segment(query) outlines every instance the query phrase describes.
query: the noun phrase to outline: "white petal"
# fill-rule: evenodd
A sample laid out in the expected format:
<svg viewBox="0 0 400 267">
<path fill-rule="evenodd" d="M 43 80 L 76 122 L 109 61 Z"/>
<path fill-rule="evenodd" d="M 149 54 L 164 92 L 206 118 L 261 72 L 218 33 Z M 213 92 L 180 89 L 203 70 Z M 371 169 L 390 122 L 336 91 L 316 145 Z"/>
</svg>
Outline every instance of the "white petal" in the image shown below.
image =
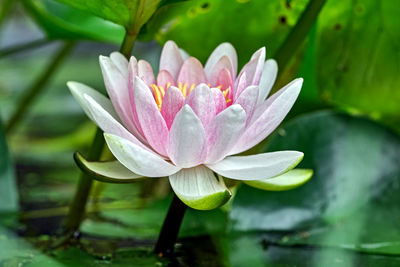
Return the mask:
<svg viewBox="0 0 400 267">
<path fill-rule="evenodd" d="M 184 168 L 189 168 L 201 164 L 205 159 L 207 153 L 206 142 L 206 134 L 202 123 L 193 111 L 188 105 L 185 105 L 176 115 L 170 130 L 168 144 L 168 154 L 173 163 L 178 166 Z"/>
<path fill-rule="evenodd" d="M 116 119 L 114 120 L 119 120 L 118 116 L 115 111 L 113 106 L 110 100 L 106 97 L 94 89 L 85 85 L 81 83 L 71 81 L 66 83 L 71 92 L 74 97 L 81 106 L 85 112 L 88 117 L 92 120 L 93 120 L 92 116 L 87 106 L 87 102 L 84 98 L 85 94 L 90 96 L 96 102 L 112 116 Z"/>
<path fill-rule="evenodd" d="M 274 59 L 270 59 L 265 62 L 259 86 L 259 95 L 258 102 L 259 104 L 263 102 L 266 98 L 270 92 L 275 82 L 277 75 L 278 71 L 278 67 L 277 63 Z"/>
<path fill-rule="evenodd" d="M 177 196 L 188 206 L 195 209 L 204 210 L 208 210 L 216 208 L 226 203 L 231 196 L 231 193 L 224 183 L 221 177 L 217 178 L 211 170 L 202 165 L 196 167 L 182 170 L 170 176 L 169 178 L 171 186 Z"/>
<path fill-rule="evenodd" d="M 229 107 L 221 112 L 213 118 L 207 127 L 206 131 L 207 135 L 207 158 L 206 163 L 214 163 L 223 159 L 227 155 L 231 148 L 237 141 L 237 139 L 243 130 L 246 123 L 246 113 L 240 105 L 234 104 Z"/>
<path fill-rule="evenodd" d="M 144 176 L 139 175 L 132 172 L 116 160 L 112 161 L 97 162 L 93 161 L 87 161 L 80 153 L 76 152 L 74 156 L 75 161 L 82 171 L 91 175 L 94 179 L 105 182 L 116 183 L 126 183 L 133 182 Z"/>
<path fill-rule="evenodd" d="M 104 135 L 109 148 L 115 157 L 127 168 L 133 172 L 137 174 L 149 177 L 162 177 L 171 175 L 175 173 L 181 169 L 171 164 L 164 160 L 159 156 L 146 150 L 131 142 L 126 139 L 122 138 L 118 136 L 106 133 Z"/>
<path fill-rule="evenodd" d="M 128 60 L 119 52 L 112 52 L 110 55 L 110 59 L 119 70 L 124 77 L 128 78 Z"/>
<path fill-rule="evenodd" d="M 214 171 L 221 175 L 232 179 L 245 180 L 254 180 L 270 178 L 286 172 L 294 168 L 303 159 L 303 153 L 296 151 L 280 151 L 276 152 L 272 152 L 248 156 L 234 156 L 228 157 L 221 161 L 215 164 L 208 164 L 207 166 Z"/>
<path fill-rule="evenodd" d="M 105 132 L 117 135 L 127 139 L 141 147 L 145 149 L 150 151 L 150 149 L 140 142 L 137 138 L 124 128 L 121 124 L 90 96 L 85 94 L 84 96 L 85 104 L 91 115 L 92 120 Z"/>
<path fill-rule="evenodd" d="M 296 100 L 300 92 L 303 80 L 301 79 L 296 79 L 286 86 L 277 92 L 256 108 L 250 122 L 236 144 L 233 148 L 230 154 L 236 154 L 245 151 L 254 146 L 263 140 L 281 123 L 292 107 Z"/>
</svg>

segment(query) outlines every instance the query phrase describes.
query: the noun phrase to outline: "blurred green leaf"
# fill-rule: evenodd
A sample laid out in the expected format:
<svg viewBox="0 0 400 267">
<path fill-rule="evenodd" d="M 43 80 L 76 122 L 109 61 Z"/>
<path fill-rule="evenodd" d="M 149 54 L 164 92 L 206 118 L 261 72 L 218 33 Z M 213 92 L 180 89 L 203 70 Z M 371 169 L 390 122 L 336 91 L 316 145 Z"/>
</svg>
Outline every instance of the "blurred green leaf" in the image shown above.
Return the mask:
<svg viewBox="0 0 400 267">
<path fill-rule="evenodd" d="M 400 21 L 398 17 L 400 6 L 397 1 L 378 1 L 374 0 L 356 1 L 344 1 L 339 4 L 332 0 L 327 2 L 318 21 L 318 37 L 317 51 L 318 65 L 318 83 L 321 95 L 326 100 L 339 107 L 355 113 L 368 114 L 376 118 L 384 117 L 395 117 L 400 120 Z"/>
<path fill-rule="evenodd" d="M 123 26 L 130 31 L 139 31 L 142 25 L 147 22 L 156 10 L 161 1 L 162 0 L 56 0 L 62 3 L 66 4 L 83 11 L 89 12 L 97 16 Z"/>
<path fill-rule="evenodd" d="M 18 192 L 16 184 L 16 180 L 8 151 L 7 145 L 4 133 L 2 128 L 0 125 L 0 212 L 5 212 L 16 211 L 19 205 L 18 202 Z M 1 120 L 0 123 L 1 126 Z"/>
<path fill-rule="evenodd" d="M 122 27 L 86 12 L 75 9 L 63 4 L 58 3 L 53 0 L 25 0 L 23 2 L 28 11 L 32 14 L 34 18 L 45 31 L 49 38 L 58 39 L 86 39 L 110 42 L 119 44 L 122 42 L 125 31 Z"/>
<path fill-rule="evenodd" d="M 396 226 L 400 218 L 400 212 L 398 205 L 400 198 L 400 138 L 382 126 L 367 120 L 329 112 L 321 112 L 299 117 L 278 130 L 263 151 L 290 150 L 304 151 L 305 157 L 299 167 L 314 169 L 314 176 L 308 183 L 294 190 L 285 192 L 267 192 L 243 186 L 239 190 L 233 204 L 231 215 L 234 229 L 242 231 L 263 230 L 273 230 L 290 231 L 302 229 L 316 229 L 316 233 L 320 233 L 319 227 L 326 227 L 325 235 L 320 236 L 316 244 L 333 244 L 361 250 L 363 244 L 375 244 L 389 242 L 397 242 L 386 247 L 370 247 L 370 251 L 376 251 L 400 254 L 400 247 L 397 241 L 400 237 L 400 229 Z M 309 235 L 309 230 L 302 235 Z M 332 228 L 339 228 L 333 232 Z"/>
<path fill-rule="evenodd" d="M 304 0 L 282 1 L 278 0 L 270 1 L 250 1 L 202 0 L 194 0 L 173 5 L 169 5 L 160 9 L 146 26 L 148 31 L 157 31 L 156 38 L 162 43 L 170 39 L 176 41 L 178 45 L 184 49 L 190 54 L 198 58 L 204 62 L 215 47 L 222 42 L 228 41 L 234 45 L 238 52 L 240 65 L 246 62 L 254 52 L 262 46 L 267 46 L 267 54 L 270 58 L 280 45 L 291 28 L 296 22 L 308 1 Z"/>
</svg>

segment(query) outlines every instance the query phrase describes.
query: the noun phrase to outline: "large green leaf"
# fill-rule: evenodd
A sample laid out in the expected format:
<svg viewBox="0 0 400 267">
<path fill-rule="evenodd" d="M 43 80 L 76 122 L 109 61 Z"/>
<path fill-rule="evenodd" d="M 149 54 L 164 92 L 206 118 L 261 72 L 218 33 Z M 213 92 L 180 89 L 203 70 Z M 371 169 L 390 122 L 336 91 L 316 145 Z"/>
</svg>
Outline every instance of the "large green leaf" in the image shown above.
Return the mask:
<svg viewBox="0 0 400 267">
<path fill-rule="evenodd" d="M 336 105 L 354 112 L 366 113 L 378 118 L 383 116 L 400 118 L 400 21 L 398 17 L 400 10 L 400 5 L 398 1 L 382 1 L 376 0 L 354 1 L 344 1 L 339 4 L 335 0 L 330 0 L 326 5 L 322 12 L 318 21 L 318 34 L 319 38 L 317 47 L 318 81 L 320 92 L 323 98 Z"/>
<path fill-rule="evenodd" d="M 2 128 L 0 125 L 0 212 L 4 212 L 15 211 L 18 209 L 18 192 L 15 180 L 14 172 L 9 155 L 4 133 Z M 0 123 L 1 126 L 1 120 Z"/>
<path fill-rule="evenodd" d="M 155 37 L 162 43 L 171 39 L 193 56 L 197 57 L 204 61 L 215 47 L 222 42 L 228 41 L 232 43 L 238 51 L 239 61 L 242 64 L 250 58 L 251 54 L 259 48 L 263 46 L 267 46 L 267 54 L 270 58 L 277 49 L 290 29 L 295 23 L 308 1 L 306 0 L 283 1 L 277 0 L 270 1 L 258 0 L 247 1 L 205 0 L 195 0 L 164 7 L 157 12 L 148 25 L 148 31 L 155 30 L 159 30 Z"/>
<path fill-rule="evenodd" d="M 231 215 L 234 229 L 242 231 L 255 230 L 277 230 L 290 231 L 307 228 L 307 232 L 297 237 L 289 238 L 292 243 L 308 242 L 314 244 L 337 245 L 342 247 L 366 251 L 375 251 L 400 254 L 400 231 L 396 223 L 400 220 L 400 211 L 398 207 L 400 199 L 400 138 L 385 128 L 368 120 L 327 112 L 320 112 L 298 118 L 277 131 L 264 149 L 270 151 L 290 149 L 303 151 L 305 155 L 300 167 L 314 169 L 314 176 L 308 183 L 294 190 L 285 192 L 266 192 L 242 185 L 234 201 Z M 311 233 L 315 238 L 308 240 L 303 239 Z M 284 238 L 283 243 L 290 242 Z"/>
<path fill-rule="evenodd" d="M 58 3 L 53 0 L 25 0 L 23 2 L 28 11 L 32 14 L 35 19 L 46 32 L 49 38 L 60 39 L 85 39 L 111 42 L 120 44 L 122 42 L 125 30 L 120 26 L 95 16 L 89 13 L 75 9 L 63 4 Z"/>
<path fill-rule="evenodd" d="M 89 12 L 97 16 L 121 25 L 130 30 L 136 31 L 140 30 L 141 27 L 153 14 L 162 0 L 56 0 L 78 9 Z"/>
</svg>

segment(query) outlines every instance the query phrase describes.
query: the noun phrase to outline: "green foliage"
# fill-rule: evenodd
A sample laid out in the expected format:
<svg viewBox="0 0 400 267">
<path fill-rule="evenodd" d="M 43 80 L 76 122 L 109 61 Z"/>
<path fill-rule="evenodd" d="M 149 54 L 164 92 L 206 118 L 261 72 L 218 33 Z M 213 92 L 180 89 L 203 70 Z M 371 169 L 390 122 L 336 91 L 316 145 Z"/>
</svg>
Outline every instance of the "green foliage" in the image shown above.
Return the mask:
<svg viewBox="0 0 400 267">
<path fill-rule="evenodd" d="M 62 4 L 58 3 L 53 0 L 26 0 L 22 2 L 38 23 L 45 31 L 49 38 L 56 39 L 85 39 L 116 43 L 120 44 L 122 42 L 125 30 L 122 27 L 95 16 L 87 12 L 81 11 Z"/>
<path fill-rule="evenodd" d="M 285 192 L 268 192 L 256 190 L 246 186 L 240 188 L 233 204 L 231 215 L 234 229 L 242 231 L 267 230 L 289 231 L 306 229 L 307 233 L 284 238 L 280 241 L 284 244 L 290 243 L 313 244 L 349 248 L 362 251 L 400 254 L 400 232 L 396 224 L 400 217 L 398 206 L 400 193 L 400 138 L 383 127 L 364 119 L 355 118 L 330 112 L 320 112 L 298 118 L 279 129 L 264 149 L 268 151 L 291 149 L 302 151 L 306 154 L 299 167 L 314 169 L 314 176 L 309 182 L 294 190 Z"/>
<path fill-rule="evenodd" d="M 62 3 L 69 5 L 80 10 L 89 12 L 97 16 L 123 26 L 130 31 L 139 31 L 141 27 L 153 14 L 156 10 L 161 0 L 56 0 Z"/>
<path fill-rule="evenodd" d="M 5 137 L 2 127 L 0 126 L 0 213 L 3 212 L 17 211 L 19 205 L 18 200 L 18 190 L 17 190 L 13 167 L 9 155 Z M 1 120 L 0 124 L 1 125 Z"/>
<path fill-rule="evenodd" d="M 272 56 L 282 42 L 289 31 L 295 24 L 308 0 L 284 1 L 234 1 L 216 0 L 212 1 L 206 0 L 194 0 L 173 5 L 166 6 L 160 9 L 146 26 L 148 33 L 156 32 L 155 38 L 162 43 L 170 39 L 174 40 L 190 54 L 200 59 L 204 62 L 215 47 L 222 42 L 227 41 L 232 43 L 238 51 L 239 63 L 243 64 L 249 59 L 252 53 L 262 46 L 266 46 L 268 58 Z"/>
<path fill-rule="evenodd" d="M 400 11 L 400 4 L 395 1 L 385 1 L 367 0 L 365 1 L 344 1 L 339 4 L 335 1 L 329 1 L 321 13 L 318 22 L 318 42 L 317 46 L 318 76 L 318 85 L 322 97 L 336 106 L 358 113 L 366 113 L 378 118 L 383 116 L 400 118 L 400 31 L 400 22 L 398 18 Z"/>
</svg>

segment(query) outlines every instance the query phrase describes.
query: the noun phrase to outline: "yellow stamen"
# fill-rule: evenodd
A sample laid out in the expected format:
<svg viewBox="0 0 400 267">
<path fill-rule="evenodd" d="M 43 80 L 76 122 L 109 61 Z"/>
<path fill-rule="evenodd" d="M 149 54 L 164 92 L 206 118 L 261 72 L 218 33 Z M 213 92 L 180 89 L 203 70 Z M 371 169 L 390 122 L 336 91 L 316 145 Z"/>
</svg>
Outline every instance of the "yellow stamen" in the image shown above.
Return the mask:
<svg viewBox="0 0 400 267">
<path fill-rule="evenodd" d="M 155 98 L 156 103 L 159 109 L 161 110 L 162 98 L 162 96 L 158 88 L 155 84 L 152 84 L 151 86 L 153 90 Z"/>
<path fill-rule="evenodd" d="M 192 84 L 189 90 L 189 93 L 192 92 L 195 87 L 195 84 Z"/>
<path fill-rule="evenodd" d="M 158 86 L 158 87 L 161 92 L 163 97 L 164 97 L 165 93 L 165 91 L 163 87 L 162 86 Z"/>
</svg>

